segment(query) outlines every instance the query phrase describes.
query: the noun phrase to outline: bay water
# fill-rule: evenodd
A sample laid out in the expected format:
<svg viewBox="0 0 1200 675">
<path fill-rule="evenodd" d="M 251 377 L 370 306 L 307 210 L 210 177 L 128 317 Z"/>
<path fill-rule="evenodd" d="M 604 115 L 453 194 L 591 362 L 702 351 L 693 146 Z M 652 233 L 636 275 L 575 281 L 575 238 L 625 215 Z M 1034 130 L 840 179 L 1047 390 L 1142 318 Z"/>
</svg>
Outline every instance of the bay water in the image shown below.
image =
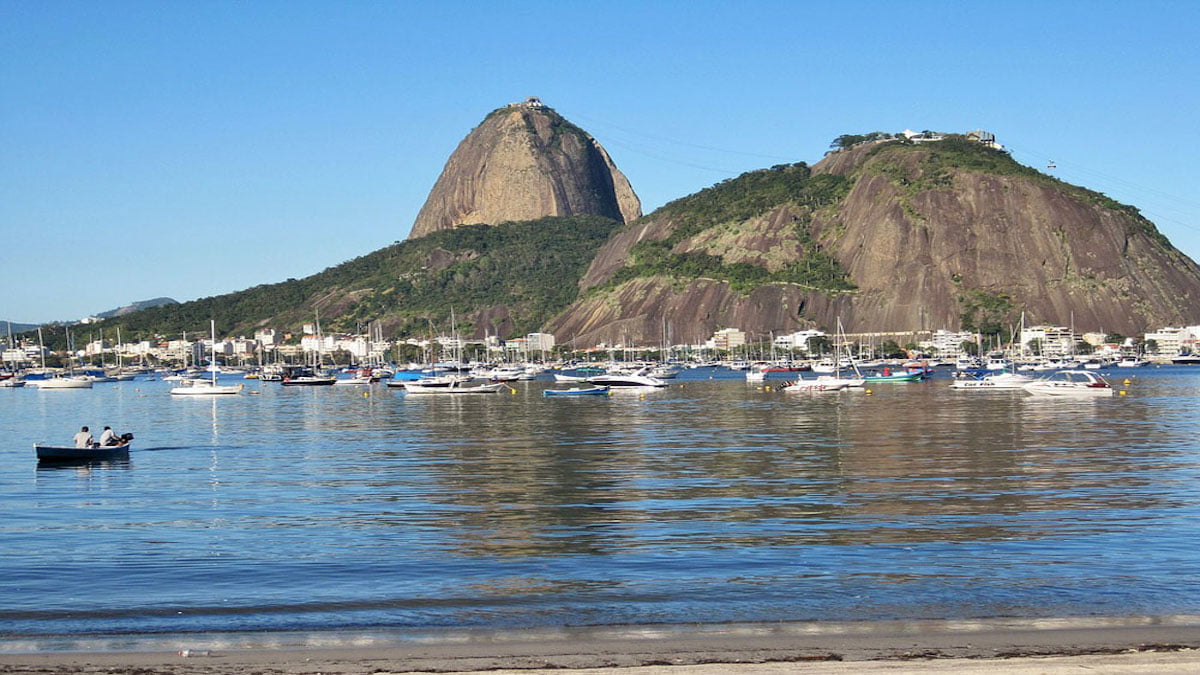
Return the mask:
<svg viewBox="0 0 1200 675">
<path fill-rule="evenodd" d="M 170 397 L 170 383 L 149 380 L 96 385 L 93 390 L 0 389 L 0 651 L 135 647 L 169 636 L 184 643 L 198 635 L 422 633 L 450 630 L 750 622 L 1200 615 L 1200 368 L 1152 367 L 1108 374 L 1125 395 L 1103 400 L 1052 400 L 1008 391 L 952 391 L 944 373 L 925 382 L 819 394 L 781 393 L 778 380 L 748 385 L 738 372 L 690 369 L 665 390 L 600 397 L 542 397 L 547 381 L 513 383 L 509 394 L 411 397 L 385 386 L 296 388 L 252 381 L 237 397 Z M 137 435 L 128 460 L 85 466 L 39 467 L 33 442 L 68 443 L 81 424 Z"/>
</svg>

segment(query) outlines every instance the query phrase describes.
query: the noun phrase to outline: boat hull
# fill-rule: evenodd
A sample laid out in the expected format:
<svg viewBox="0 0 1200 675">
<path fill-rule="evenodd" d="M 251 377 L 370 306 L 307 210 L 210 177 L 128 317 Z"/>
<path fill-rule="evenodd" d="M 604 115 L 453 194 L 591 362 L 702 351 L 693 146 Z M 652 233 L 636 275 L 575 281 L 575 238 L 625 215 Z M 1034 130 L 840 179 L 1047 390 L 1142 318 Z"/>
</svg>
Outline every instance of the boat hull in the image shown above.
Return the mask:
<svg viewBox="0 0 1200 675">
<path fill-rule="evenodd" d="M 53 378 L 49 379 L 35 381 L 35 386 L 39 389 L 89 389 L 93 388 L 93 383 L 91 380 L 79 378 Z"/>
<path fill-rule="evenodd" d="M 46 463 L 56 463 L 102 461 L 123 458 L 129 456 L 130 442 L 120 446 L 103 446 L 91 448 L 79 448 L 71 446 L 57 446 L 34 444 L 35 451 L 39 462 Z"/>
<path fill-rule="evenodd" d="M 430 395 L 452 395 L 475 394 L 493 394 L 508 389 L 504 383 L 495 383 L 472 386 L 464 386 L 457 384 L 449 386 L 430 386 L 404 382 L 403 387 L 407 394 Z"/>
<path fill-rule="evenodd" d="M 567 396 L 608 395 L 610 388 L 602 386 L 601 387 L 583 388 L 578 388 L 563 390 L 553 390 L 547 389 L 542 392 L 544 397 Z"/>
</svg>

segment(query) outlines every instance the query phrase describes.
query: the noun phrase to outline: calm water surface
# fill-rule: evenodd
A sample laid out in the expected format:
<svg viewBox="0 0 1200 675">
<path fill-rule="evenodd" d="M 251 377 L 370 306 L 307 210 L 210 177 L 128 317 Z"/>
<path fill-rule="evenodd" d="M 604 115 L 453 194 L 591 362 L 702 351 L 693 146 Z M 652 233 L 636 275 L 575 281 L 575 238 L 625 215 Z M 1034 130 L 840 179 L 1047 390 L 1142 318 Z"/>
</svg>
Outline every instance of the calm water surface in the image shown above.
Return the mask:
<svg viewBox="0 0 1200 675">
<path fill-rule="evenodd" d="M 515 395 L 414 398 L 386 388 L 290 388 L 248 381 L 256 395 L 211 399 L 172 399 L 162 381 L 101 384 L 91 391 L 0 391 L 0 584 L 0 650 L 74 648 L 89 636 L 187 635 L 199 632 L 421 630 L 715 622 L 1200 614 L 1200 369 L 1165 367 L 1112 372 L 1113 382 L 1134 375 L 1128 396 L 1100 401 L 1045 401 L 1014 392 L 956 392 L 944 380 L 818 395 L 766 391 L 720 372 L 691 371 L 665 391 L 607 397 L 542 398 L 543 382 L 514 384 Z M 129 461 L 88 467 L 38 468 L 31 445 L 35 441 L 67 443 L 81 423 L 137 434 Z"/>
</svg>

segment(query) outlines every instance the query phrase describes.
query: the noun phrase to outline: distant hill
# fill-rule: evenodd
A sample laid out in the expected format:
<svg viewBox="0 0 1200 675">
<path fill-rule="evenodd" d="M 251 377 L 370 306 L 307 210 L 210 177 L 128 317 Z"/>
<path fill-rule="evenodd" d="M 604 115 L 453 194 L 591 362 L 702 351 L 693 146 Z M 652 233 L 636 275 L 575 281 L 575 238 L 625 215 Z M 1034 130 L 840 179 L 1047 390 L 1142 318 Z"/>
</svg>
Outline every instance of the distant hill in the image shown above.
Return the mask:
<svg viewBox="0 0 1200 675">
<path fill-rule="evenodd" d="M 30 324 L 4 321 L 0 323 L 0 331 L 4 331 L 6 336 L 9 329 L 9 325 L 11 322 L 11 330 L 13 334 L 22 333 L 27 331 L 36 330 L 40 324 Z"/>
<path fill-rule="evenodd" d="M 167 305 L 179 304 L 176 300 L 166 297 L 161 297 L 148 300 L 138 301 L 134 302 L 129 305 L 96 314 L 95 316 L 102 319 L 122 316 L 145 309 Z"/>
</svg>

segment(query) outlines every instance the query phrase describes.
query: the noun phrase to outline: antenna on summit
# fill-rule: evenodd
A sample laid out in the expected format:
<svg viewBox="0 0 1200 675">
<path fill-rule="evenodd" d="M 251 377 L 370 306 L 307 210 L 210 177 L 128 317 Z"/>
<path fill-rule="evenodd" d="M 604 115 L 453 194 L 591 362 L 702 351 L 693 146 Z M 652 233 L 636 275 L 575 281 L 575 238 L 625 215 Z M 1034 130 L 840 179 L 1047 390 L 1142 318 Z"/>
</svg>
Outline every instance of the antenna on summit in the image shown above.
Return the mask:
<svg viewBox="0 0 1200 675">
<path fill-rule="evenodd" d="M 1051 161 L 1047 164 L 1047 169 L 1055 169 L 1057 168 L 1055 163 L 1053 160 L 1049 160 Z"/>
</svg>

